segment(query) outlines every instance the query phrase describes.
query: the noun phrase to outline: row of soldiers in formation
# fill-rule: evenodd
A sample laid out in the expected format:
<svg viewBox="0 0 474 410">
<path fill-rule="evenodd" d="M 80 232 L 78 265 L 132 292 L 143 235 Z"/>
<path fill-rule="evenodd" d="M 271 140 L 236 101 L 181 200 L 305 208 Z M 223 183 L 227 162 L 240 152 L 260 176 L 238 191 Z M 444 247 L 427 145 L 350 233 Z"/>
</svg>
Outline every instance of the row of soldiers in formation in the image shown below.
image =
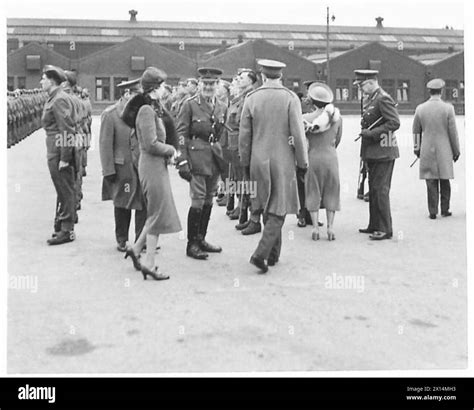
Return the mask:
<svg viewBox="0 0 474 410">
<path fill-rule="evenodd" d="M 7 92 L 7 122 L 8 126 L 7 143 L 7 148 L 11 147 L 30 135 L 41 127 L 41 118 L 44 104 L 47 98 L 47 94 L 42 89 L 33 89 L 31 90 L 20 89 Z"/>
</svg>

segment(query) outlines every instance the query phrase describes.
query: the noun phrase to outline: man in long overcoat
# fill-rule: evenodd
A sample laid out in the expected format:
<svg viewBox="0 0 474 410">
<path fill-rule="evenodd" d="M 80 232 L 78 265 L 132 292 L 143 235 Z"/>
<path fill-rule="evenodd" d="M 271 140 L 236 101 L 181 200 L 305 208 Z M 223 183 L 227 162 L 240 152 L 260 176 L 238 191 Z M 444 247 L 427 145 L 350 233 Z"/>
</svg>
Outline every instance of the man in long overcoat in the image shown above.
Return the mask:
<svg viewBox="0 0 474 410">
<path fill-rule="evenodd" d="M 256 181 L 256 196 L 252 199 L 252 209 L 262 209 L 264 216 L 264 228 L 261 239 L 250 261 L 264 273 L 268 270 L 267 262 L 271 266 L 278 262 L 281 248 L 281 230 L 287 213 L 294 214 L 298 212 L 297 173 L 304 175 L 308 165 L 308 159 L 300 100 L 297 95 L 282 85 L 280 80 L 284 63 L 272 60 L 259 60 L 262 70 L 263 85 L 247 95 L 242 111 L 239 134 L 239 152 L 246 180 Z M 298 168 L 295 173 L 295 162 Z"/>
<path fill-rule="evenodd" d="M 414 145 L 414 152 L 420 159 L 420 179 L 426 179 L 429 215 L 431 219 L 435 219 L 438 212 L 439 197 L 441 196 L 441 216 L 452 216 L 449 210 L 451 192 L 449 180 L 454 178 L 453 163 L 460 157 L 460 150 L 455 118 L 454 106 L 441 100 L 441 92 L 446 83 L 441 79 L 434 79 L 427 83 L 430 94 L 429 100 L 421 104 L 416 108 L 413 125 Z"/>
<path fill-rule="evenodd" d="M 138 143 L 132 129 L 122 120 L 120 116 L 128 100 L 139 91 L 139 79 L 121 83 L 117 86 L 125 92 L 117 103 L 105 109 L 102 114 L 99 140 L 100 156 L 103 173 L 102 200 L 114 200 L 115 232 L 118 250 L 125 253 L 131 217 L 131 210 L 135 210 L 135 234 L 138 239 L 146 220 L 146 209 L 138 175 L 138 160 L 139 156 Z"/>
</svg>

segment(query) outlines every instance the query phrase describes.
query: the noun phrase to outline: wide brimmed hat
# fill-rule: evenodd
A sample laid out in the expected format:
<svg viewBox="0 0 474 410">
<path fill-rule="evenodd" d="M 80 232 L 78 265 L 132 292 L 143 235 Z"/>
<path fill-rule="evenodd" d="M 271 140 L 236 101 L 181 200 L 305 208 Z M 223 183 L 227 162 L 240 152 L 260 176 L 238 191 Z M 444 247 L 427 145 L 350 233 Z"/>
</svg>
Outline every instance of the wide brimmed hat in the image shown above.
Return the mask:
<svg viewBox="0 0 474 410">
<path fill-rule="evenodd" d="M 320 82 L 314 82 L 309 86 L 308 93 L 309 97 L 313 100 L 325 103 L 332 103 L 333 99 L 334 99 L 334 95 L 331 89 L 327 84 Z"/>
</svg>

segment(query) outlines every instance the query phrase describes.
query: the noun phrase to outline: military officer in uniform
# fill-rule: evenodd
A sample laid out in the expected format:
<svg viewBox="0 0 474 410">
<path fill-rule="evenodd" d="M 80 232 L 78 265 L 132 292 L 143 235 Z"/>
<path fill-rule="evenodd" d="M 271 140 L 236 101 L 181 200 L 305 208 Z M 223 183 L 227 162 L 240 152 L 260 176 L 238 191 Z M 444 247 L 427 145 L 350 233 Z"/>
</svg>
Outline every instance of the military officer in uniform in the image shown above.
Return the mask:
<svg viewBox="0 0 474 410">
<path fill-rule="evenodd" d="M 360 233 L 369 233 L 372 240 L 379 240 L 390 239 L 393 233 L 389 194 L 395 159 L 399 157 L 399 151 L 396 138 L 394 133 L 400 126 L 399 116 L 396 108 L 396 104 L 390 95 L 379 86 L 377 78 L 378 70 L 371 70 L 360 69 L 354 71 L 356 76 L 354 83 L 360 87 L 363 93 L 368 95 L 363 110 L 361 122 L 361 159 L 367 163 L 369 183 L 369 223 L 367 228 L 359 229 Z"/>
<path fill-rule="evenodd" d="M 82 186 L 82 177 L 83 171 L 82 163 L 83 149 L 84 151 L 83 142 L 85 137 L 83 127 L 84 107 L 81 99 L 75 92 L 77 84 L 76 74 L 73 71 L 65 70 L 66 80 L 63 84 L 64 91 L 69 95 L 75 108 L 75 114 L 74 116 L 76 132 L 75 160 L 76 180 L 76 209 L 81 210 L 81 202 L 83 197 Z"/>
<path fill-rule="evenodd" d="M 135 240 L 139 237 L 145 223 L 147 214 L 138 174 L 138 162 L 139 156 L 138 141 L 132 129 L 121 119 L 121 115 L 128 100 L 140 91 L 140 79 L 122 82 L 116 86 L 124 93 L 117 103 L 105 109 L 101 116 L 101 122 L 99 142 L 100 155 L 103 176 L 102 195 L 102 200 L 113 200 L 114 205 L 115 233 L 118 251 L 125 252 L 128 239 L 132 210 L 135 210 Z"/>
<path fill-rule="evenodd" d="M 441 196 L 441 215 L 445 217 L 453 215 L 449 210 L 451 192 L 449 180 L 454 178 L 453 161 L 456 162 L 460 155 L 459 141 L 456 127 L 454 106 L 441 100 L 441 93 L 446 83 L 441 79 L 433 79 L 426 84 L 430 94 L 430 99 L 416 107 L 413 125 L 414 145 L 414 154 L 420 158 L 420 179 L 426 179 L 429 217 L 435 220 L 438 213 L 439 196 Z"/>
<path fill-rule="evenodd" d="M 297 186 L 296 177 L 305 174 L 308 164 L 308 159 L 300 100 L 296 94 L 282 85 L 280 81 L 285 64 L 274 60 L 258 60 L 259 64 L 262 68 L 263 85 L 247 95 L 242 110 L 239 133 L 239 152 L 246 180 L 256 181 L 257 191 L 256 197 L 251 199 L 253 209 L 262 209 L 264 228 L 258 247 L 250 258 L 250 263 L 256 266 L 264 273 L 268 270 L 268 265 L 273 266 L 279 261 L 282 239 L 282 227 L 287 213 L 296 214 L 298 209 Z M 295 173 L 295 162 L 298 169 Z"/>
<path fill-rule="evenodd" d="M 49 65 L 44 67 L 41 83 L 43 89 L 47 92 L 49 97 L 44 106 L 42 118 L 42 125 L 46 132 L 46 139 L 48 166 L 53 183 L 57 193 L 56 212 L 53 237 L 47 241 L 49 245 L 58 245 L 73 241 L 75 237 L 74 232 L 74 224 L 76 216 L 74 145 L 69 143 L 76 135 L 74 112 L 74 107 L 70 97 L 64 91 L 60 84 L 66 80 L 66 75 L 61 68 Z"/>
<path fill-rule="evenodd" d="M 187 226 L 188 243 L 186 252 L 188 256 L 197 259 L 207 259 L 209 252 L 221 252 L 221 247 L 210 244 L 205 240 L 211 213 L 213 200 L 217 190 L 217 185 L 220 173 L 223 169 L 223 161 L 222 149 L 219 140 L 223 131 L 226 118 L 227 107 L 216 98 L 216 90 L 222 70 L 215 68 L 200 68 L 199 92 L 193 97 L 185 101 L 178 115 L 177 133 L 180 149 L 180 156 L 177 162 L 180 176 L 190 182 L 191 206 L 189 210 Z"/>
</svg>

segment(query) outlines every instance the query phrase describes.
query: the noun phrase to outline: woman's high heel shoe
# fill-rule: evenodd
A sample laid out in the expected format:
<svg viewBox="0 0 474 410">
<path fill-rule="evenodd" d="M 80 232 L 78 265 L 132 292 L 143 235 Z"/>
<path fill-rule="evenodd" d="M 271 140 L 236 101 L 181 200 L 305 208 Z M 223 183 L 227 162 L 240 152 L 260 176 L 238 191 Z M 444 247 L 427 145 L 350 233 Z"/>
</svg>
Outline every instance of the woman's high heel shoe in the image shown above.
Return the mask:
<svg viewBox="0 0 474 410">
<path fill-rule="evenodd" d="M 330 241 L 335 240 L 335 234 L 333 230 L 332 229 L 328 229 L 327 232 L 329 242 Z"/>
<path fill-rule="evenodd" d="M 169 279 L 169 276 L 162 273 L 158 271 L 158 270 L 157 266 L 153 271 L 142 265 L 141 270 L 144 280 L 146 280 L 147 276 L 151 276 L 154 280 L 165 280 Z"/>
<path fill-rule="evenodd" d="M 142 270 L 141 269 L 141 266 L 140 262 L 138 258 L 133 251 L 133 249 L 132 248 L 128 246 L 125 252 L 125 254 L 124 258 L 126 259 L 130 256 L 132 260 L 134 268 L 138 271 Z"/>
<path fill-rule="evenodd" d="M 313 229 L 312 232 L 312 240 L 314 240 L 315 241 L 320 239 L 319 230 L 315 229 Z"/>
</svg>

